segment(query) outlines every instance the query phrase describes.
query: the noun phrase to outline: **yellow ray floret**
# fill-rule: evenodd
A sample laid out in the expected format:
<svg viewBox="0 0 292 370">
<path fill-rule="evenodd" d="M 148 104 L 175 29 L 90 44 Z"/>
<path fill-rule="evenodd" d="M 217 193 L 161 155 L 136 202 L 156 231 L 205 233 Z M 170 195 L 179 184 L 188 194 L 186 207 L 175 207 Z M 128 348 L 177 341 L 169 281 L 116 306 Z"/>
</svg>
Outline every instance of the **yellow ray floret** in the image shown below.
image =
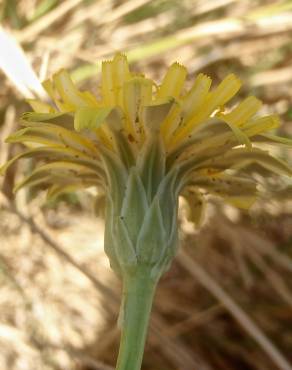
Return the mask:
<svg viewBox="0 0 292 370">
<path fill-rule="evenodd" d="M 208 119 L 214 111 L 227 102 L 236 94 L 240 87 L 241 83 L 235 75 L 230 74 L 222 81 L 216 89 L 210 92 L 206 95 L 197 111 L 189 118 L 187 122 L 174 133 L 171 139 L 168 144 L 172 148 L 178 143 L 187 138 L 190 133 L 194 130 L 196 126 Z"/>
<path fill-rule="evenodd" d="M 187 72 L 186 68 L 178 63 L 175 63 L 170 66 L 163 80 L 161 85 L 158 90 L 157 94 L 157 98 L 162 98 L 171 96 L 177 98 L 178 98 L 181 92 L 187 73 Z"/>
<path fill-rule="evenodd" d="M 217 117 L 220 118 L 226 122 L 229 123 L 233 124 L 237 126 L 242 126 L 242 125 L 253 117 L 261 107 L 262 105 L 261 101 L 256 98 L 252 96 L 250 96 L 243 101 L 234 109 L 229 113 L 226 114 L 222 113 L 217 114 Z"/>
<path fill-rule="evenodd" d="M 149 79 L 141 77 L 133 77 L 124 84 L 123 104 L 126 117 L 126 131 L 130 134 L 135 138 L 141 133 L 142 128 L 142 122 L 140 122 L 141 107 L 146 105 L 150 103 L 152 98 L 152 92 L 153 82 Z"/>
<path fill-rule="evenodd" d="M 229 74 L 218 86 L 211 90 L 211 78 L 203 74 L 198 75 L 189 91 L 184 92 L 184 84 L 186 79 L 187 71 L 185 67 L 177 63 L 171 64 L 160 85 L 149 79 L 140 74 L 130 72 L 126 56 L 118 53 L 113 59 L 102 63 L 101 100 L 97 100 L 91 93 L 80 91 L 74 84 L 68 72 L 62 70 L 54 75 L 51 81 L 47 80 L 43 84 L 50 97 L 55 103 L 56 107 L 34 100 L 28 102 L 36 112 L 52 115 L 62 112 L 73 114 L 75 131 L 92 130 L 97 135 L 97 139 L 105 143 L 108 148 L 113 150 L 110 127 L 115 115 L 111 112 L 117 112 L 116 107 L 120 108 L 119 125 L 132 144 L 141 147 L 147 138 L 147 134 L 154 130 L 160 134 L 168 152 L 172 152 L 185 143 L 191 140 L 204 123 L 215 117 L 228 125 L 237 142 L 251 148 L 251 137 L 263 133 L 274 128 L 279 124 L 276 116 L 269 116 L 261 118 L 254 118 L 262 104 L 258 99 L 252 96 L 245 99 L 229 112 L 224 106 L 238 91 L 241 85 L 240 80 L 233 74 Z"/>
<path fill-rule="evenodd" d="M 102 63 L 102 91 L 103 101 L 105 105 L 113 106 L 118 105 L 123 106 L 123 94 L 122 90 L 123 88 L 123 84 L 130 78 L 130 74 L 126 57 L 121 54 L 117 54 L 112 61 L 106 61 Z"/>
<path fill-rule="evenodd" d="M 33 99 L 27 100 L 34 111 L 25 113 L 22 118 L 22 128 L 8 138 L 7 142 L 24 144 L 28 149 L 6 163 L 0 170 L 1 175 L 18 160 L 34 157 L 43 163 L 16 186 L 15 191 L 23 186 L 49 186 L 48 196 L 56 196 L 63 192 L 91 186 L 101 188 L 112 196 L 114 202 L 119 201 L 116 196 L 127 188 L 129 173 L 139 173 L 141 186 L 145 186 L 146 202 L 151 201 L 161 183 L 166 179 L 159 196 L 167 193 L 167 188 L 179 187 L 175 194 L 180 194 L 196 208 L 188 215 L 193 222 L 199 223 L 204 210 L 205 199 L 209 194 L 222 197 L 226 201 L 241 208 L 249 208 L 257 196 L 256 183 L 241 174 L 246 168 L 254 164 L 276 174 L 292 176 L 291 170 L 286 163 L 255 147 L 253 143 L 281 144 L 291 146 L 291 141 L 268 133 L 279 126 L 279 119 L 274 114 L 262 117 L 256 115 L 263 104 L 253 96 L 248 97 L 231 109 L 226 105 L 240 89 L 241 81 L 231 73 L 216 88 L 211 88 L 212 78 L 200 73 L 189 90 L 184 89 L 187 72 L 185 67 L 177 63 L 171 64 L 160 85 L 140 74 L 131 72 L 126 57 L 119 53 L 111 60 L 102 63 L 101 94 L 99 100 L 87 91 L 81 91 L 76 87 L 67 71 L 62 70 L 52 76 L 52 80 L 45 81 L 43 85 L 54 104 Z M 161 203 L 170 204 L 175 200 L 171 199 Z M 138 179 L 130 176 L 130 184 Z"/>
</svg>

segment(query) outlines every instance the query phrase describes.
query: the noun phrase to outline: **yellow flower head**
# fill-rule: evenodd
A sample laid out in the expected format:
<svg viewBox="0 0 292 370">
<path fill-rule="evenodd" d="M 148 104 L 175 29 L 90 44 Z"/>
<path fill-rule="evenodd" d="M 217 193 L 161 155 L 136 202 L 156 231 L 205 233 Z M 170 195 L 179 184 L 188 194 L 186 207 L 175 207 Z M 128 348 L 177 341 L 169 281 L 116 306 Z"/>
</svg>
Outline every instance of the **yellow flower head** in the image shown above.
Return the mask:
<svg viewBox="0 0 292 370">
<path fill-rule="evenodd" d="M 177 202 L 180 193 L 191 203 L 193 221 L 198 222 L 203 208 L 204 194 L 215 194 L 240 207 L 247 208 L 252 204 L 257 193 L 255 180 L 236 174 L 235 170 L 254 162 L 278 174 L 291 175 L 291 170 L 284 162 L 271 156 L 268 152 L 255 147 L 253 143 L 261 142 L 289 144 L 287 140 L 266 133 L 279 125 L 278 118 L 274 115 L 259 117 L 255 116 L 261 106 L 261 102 L 253 96 L 248 97 L 231 110 L 224 107 L 240 89 L 241 81 L 231 73 L 216 87 L 212 89 L 210 77 L 200 73 L 188 91 L 183 88 L 187 73 L 186 68 L 177 63 L 170 66 L 160 85 L 142 75 L 130 71 L 126 57 L 118 53 L 112 60 L 103 62 L 100 100 L 96 98 L 89 92 L 78 90 L 65 70 L 56 73 L 51 80 L 45 81 L 43 85 L 54 104 L 50 105 L 36 100 L 29 100 L 34 112 L 25 113 L 22 120 L 23 128 L 9 137 L 6 141 L 25 143 L 30 149 L 14 158 L 3 167 L 3 171 L 16 160 L 25 157 L 37 157 L 42 160 L 41 164 L 17 186 L 47 184 L 50 196 L 84 187 L 96 186 L 107 194 L 108 244 L 116 245 L 120 243 L 130 245 L 127 257 L 123 257 L 127 262 L 120 263 L 117 249 L 108 252 L 112 257 L 112 263 L 120 271 L 125 264 L 134 265 L 141 260 L 151 263 L 162 263 L 161 251 L 153 248 L 144 253 L 147 238 L 154 244 L 176 245 L 176 224 Z M 151 228 L 159 228 L 161 240 L 151 241 Z M 112 235 L 118 235 L 114 241 Z M 120 221 L 112 222 L 116 218 Z"/>
</svg>

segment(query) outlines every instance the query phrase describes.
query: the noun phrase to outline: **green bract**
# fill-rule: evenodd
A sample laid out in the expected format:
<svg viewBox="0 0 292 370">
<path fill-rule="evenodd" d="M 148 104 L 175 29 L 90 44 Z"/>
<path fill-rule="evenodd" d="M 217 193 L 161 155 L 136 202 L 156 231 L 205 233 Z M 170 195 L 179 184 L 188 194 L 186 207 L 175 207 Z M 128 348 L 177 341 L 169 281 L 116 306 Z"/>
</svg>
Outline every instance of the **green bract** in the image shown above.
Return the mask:
<svg viewBox="0 0 292 370">
<path fill-rule="evenodd" d="M 127 169 L 121 165 L 119 158 L 109 155 L 103 157 L 111 189 L 107 196 L 106 228 L 105 233 L 105 250 L 109 257 L 113 269 L 120 274 L 133 273 L 141 265 L 148 266 L 150 275 L 157 280 L 169 265 L 175 253 L 178 243 L 177 211 L 178 207 L 178 196 L 182 185 L 178 178 L 178 172 L 177 167 L 166 173 L 166 156 L 162 141 L 156 135 L 151 135 L 148 139 L 136 160 L 136 164 Z"/>
</svg>

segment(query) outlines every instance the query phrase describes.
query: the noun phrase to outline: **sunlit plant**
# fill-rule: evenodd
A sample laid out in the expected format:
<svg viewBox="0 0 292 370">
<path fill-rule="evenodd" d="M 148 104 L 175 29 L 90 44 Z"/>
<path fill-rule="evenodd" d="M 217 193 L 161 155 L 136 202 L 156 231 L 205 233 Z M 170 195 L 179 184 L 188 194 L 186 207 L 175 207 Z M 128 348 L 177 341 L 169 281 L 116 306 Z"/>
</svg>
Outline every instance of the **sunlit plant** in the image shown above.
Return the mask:
<svg viewBox="0 0 292 370">
<path fill-rule="evenodd" d="M 240 170 L 253 163 L 280 175 L 291 175 L 291 170 L 286 163 L 270 155 L 268 151 L 255 147 L 253 143 L 289 144 L 289 140 L 267 133 L 280 125 L 276 115 L 255 116 L 262 103 L 251 95 L 231 110 L 224 107 L 239 90 L 241 83 L 237 77 L 230 73 L 216 88 L 211 90 L 211 78 L 200 73 L 188 91 L 183 90 L 187 73 L 186 68 L 176 62 L 170 66 L 160 85 L 140 74 L 131 72 L 125 55 L 117 54 L 113 60 L 103 62 L 100 100 L 93 96 L 90 92 L 78 90 L 64 69 L 42 84 L 54 103 L 49 104 L 34 100 L 28 100 L 34 111 L 24 114 L 22 120 L 23 128 L 9 137 L 6 142 L 24 144 L 29 148 L 12 159 L 2 167 L 2 173 L 18 159 L 26 157 L 38 158 L 40 164 L 15 187 L 43 185 L 48 187 L 48 197 L 55 197 L 62 193 L 95 186 L 106 198 L 105 234 L 104 239 L 105 251 L 109 258 L 111 267 L 123 282 L 123 292 L 120 318 L 121 332 L 121 342 L 116 370 L 140 370 L 150 312 L 156 287 L 160 277 L 169 267 L 178 249 L 178 197 L 183 197 L 187 201 L 190 219 L 196 224 L 200 223 L 208 194 L 218 195 L 227 202 L 241 208 L 249 208 L 258 196 L 257 185 L 254 179 L 243 174 Z"/>
</svg>

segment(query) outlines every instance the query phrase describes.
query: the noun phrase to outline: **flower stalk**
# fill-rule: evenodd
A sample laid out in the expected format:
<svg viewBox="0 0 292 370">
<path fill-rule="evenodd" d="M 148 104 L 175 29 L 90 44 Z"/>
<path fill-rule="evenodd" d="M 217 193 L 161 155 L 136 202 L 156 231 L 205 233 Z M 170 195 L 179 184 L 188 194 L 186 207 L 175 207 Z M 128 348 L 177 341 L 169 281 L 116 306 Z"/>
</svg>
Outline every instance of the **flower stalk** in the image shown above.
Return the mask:
<svg viewBox="0 0 292 370">
<path fill-rule="evenodd" d="M 153 299 L 155 292 L 157 283 L 157 279 L 153 279 L 148 269 L 140 269 L 129 276 L 126 277 L 123 283 L 123 294 L 120 317 L 121 333 L 120 348 L 116 368 L 116 370 L 140 370 L 141 366 L 149 321 Z"/>
</svg>

